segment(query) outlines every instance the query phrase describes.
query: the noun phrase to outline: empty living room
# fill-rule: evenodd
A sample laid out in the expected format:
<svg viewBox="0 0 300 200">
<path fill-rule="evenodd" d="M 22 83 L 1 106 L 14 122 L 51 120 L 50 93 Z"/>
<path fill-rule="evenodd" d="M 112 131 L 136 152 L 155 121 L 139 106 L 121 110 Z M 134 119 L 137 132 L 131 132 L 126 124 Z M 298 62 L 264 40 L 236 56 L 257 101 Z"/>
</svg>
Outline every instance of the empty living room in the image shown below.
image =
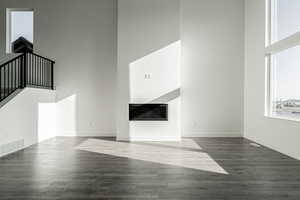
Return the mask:
<svg viewBox="0 0 300 200">
<path fill-rule="evenodd" d="M 300 10 L 300 0 L 50 0 L 0 0 L 0 200 L 111 200 L 300 200 Z"/>
</svg>

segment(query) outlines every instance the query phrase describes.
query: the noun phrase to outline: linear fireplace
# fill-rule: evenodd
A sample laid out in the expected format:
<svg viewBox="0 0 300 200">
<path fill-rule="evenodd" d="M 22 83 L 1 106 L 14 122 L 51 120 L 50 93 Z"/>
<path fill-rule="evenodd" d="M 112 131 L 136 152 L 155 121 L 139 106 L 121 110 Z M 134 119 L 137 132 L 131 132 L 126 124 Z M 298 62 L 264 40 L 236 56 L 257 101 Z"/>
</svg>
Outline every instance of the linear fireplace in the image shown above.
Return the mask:
<svg viewBox="0 0 300 200">
<path fill-rule="evenodd" d="M 129 120 L 132 121 L 168 121 L 168 104 L 129 104 Z"/>
</svg>

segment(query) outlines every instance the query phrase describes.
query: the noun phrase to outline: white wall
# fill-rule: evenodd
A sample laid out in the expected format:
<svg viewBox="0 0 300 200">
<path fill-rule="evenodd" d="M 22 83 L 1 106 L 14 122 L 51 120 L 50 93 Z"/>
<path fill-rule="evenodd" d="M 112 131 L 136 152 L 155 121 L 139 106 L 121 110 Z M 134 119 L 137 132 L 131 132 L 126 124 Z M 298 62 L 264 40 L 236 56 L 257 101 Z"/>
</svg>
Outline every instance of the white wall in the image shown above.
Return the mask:
<svg viewBox="0 0 300 200">
<path fill-rule="evenodd" d="M 228 0 L 224 1 L 216 0 L 181 0 L 181 30 L 182 52 L 182 66 L 181 70 L 182 84 L 182 132 L 183 136 L 242 136 L 243 125 L 243 87 L 244 45 L 244 1 L 240 0 Z"/>
<path fill-rule="evenodd" d="M 0 128 L 1 126 L 0 135 L 0 146 L 6 144 L 16 141 L 20 140 L 24 140 L 24 147 L 25 147 L 55 136 L 56 123 L 55 116 L 55 104 L 53 103 L 55 100 L 55 92 L 50 90 L 36 89 L 30 88 L 26 88 L 6 104 L 0 108 Z"/>
<path fill-rule="evenodd" d="M 44 56 L 52 58 L 56 61 L 55 70 L 56 100 L 60 106 L 58 106 L 60 117 L 58 129 L 58 135 L 99 136 L 114 136 L 116 132 L 115 117 L 115 104 L 117 57 L 117 0 L 90 0 L 86 1 L 78 0 L 53 0 L 49 1 L 31 0 L 0 0 L 0 57 L 5 54 L 5 12 L 6 8 L 33 8 L 34 12 L 34 40 L 36 52 Z M 77 98 L 74 107 L 76 116 L 72 116 L 72 123 L 69 117 L 70 113 L 66 112 L 71 105 L 64 104 L 69 97 Z M 73 122 L 76 122 L 76 127 L 70 127 Z M 73 130 L 72 134 L 69 130 Z"/>
<path fill-rule="evenodd" d="M 129 86 L 129 67 L 131 63 L 169 45 L 181 40 L 183 54 L 181 72 L 182 90 L 182 130 L 185 136 L 241 136 L 243 125 L 243 89 L 244 23 L 244 1 L 238 0 L 228 0 L 224 1 L 212 0 L 153 0 L 117 0 L 90 0 L 86 3 L 80 0 L 65 0 L 63 4 L 58 0 L 47 1 L 31 0 L 1 0 L 0 7 L 3 12 L 0 12 L 0 19 L 3 23 L 0 27 L 0 55 L 5 53 L 5 8 L 12 8 L 16 7 L 33 8 L 35 12 L 35 48 L 43 55 L 56 59 L 55 78 L 57 88 L 58 118 L 58 129 L 59 135 L 101 136 L 106 135 L 112 135 L 116 132 L 115 115 L 115 100 L 117 99 L 117 129 L 119 139 L 129 139 L 128 104 L 131 100 Z M 115 97 L 116 82 L 118 85 L 117 98 Z"/>
<path fill-rule="evenodd" d="M 168 121 L 130 121 L 130 140 L 146 140 L 150 141 L 173 140 L 181 140 L 180 125 L 181 125 L 180 116 L 180 73 L 180 59 L 181 55 L 180 53 L 181 45 L 180 41 L 177 41 L 144 57 L 133 62 L 129 66 L 130 92 L 130 103 L 164 103 L 168 104 Z"/>
<path fill-rule="evenodd" d="M 128 103 L 131 101 L 130 96 L 129 68 L 131 63 L 180 40 L 179 29 L 179 0 L 122 0 L 118 2 L 118 91 L 117 134 L 118 140 L 126 140 L 130 139 L 128 115 Z M 157 74 L 153 72 L 153 77 Z M 161 89 L 158 93 L 162 93 Z"/>
<path fill-rule="evenodd" d="M 300 126 L 299 122 L 288 121 L 286 120 L 275 119 L 264 117 L 265 89 L 265 62 L 264 58 L 265 34 L 265 2 L 260 0 L 247 0 L 246 3 L 245 48 L 245 102 L 244 100 L 245 108 L 244 114 L 245 137 L 250 139 L 293 157 L 300 159 Z"/>
</svg>

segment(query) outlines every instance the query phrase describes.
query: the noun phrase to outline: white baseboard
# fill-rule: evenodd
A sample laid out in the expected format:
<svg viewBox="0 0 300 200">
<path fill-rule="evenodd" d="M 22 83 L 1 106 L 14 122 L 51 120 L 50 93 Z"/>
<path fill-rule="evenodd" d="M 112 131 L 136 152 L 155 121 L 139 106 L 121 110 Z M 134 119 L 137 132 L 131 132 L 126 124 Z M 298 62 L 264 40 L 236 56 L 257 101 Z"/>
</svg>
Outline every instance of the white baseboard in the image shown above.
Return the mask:
<svg viewBox="0 0 300 200">
<path fill-rule="evenodd" d="M 24 141 L 24 139 L 20 139 L 22 140 L 17 140 L 9 143 L 0 145 L 0 157 L 2 157 L 12 153 L 16 152 L 25 148 Z"/>
<path fill-rule="evenodd" d="M 152 142 L 167 141 L 165 142 L 170 141 L 181 141 L 181 137 L 130 137 L 128 138 L 117 138 L 118 141 L 135 141 L 148 142 Z"/>
<path fill-rule="evenodd" d="M 250 135 L 245 134 L 244 138 L 254 142 L 258 144 L 273 150 L 290 157 L 295 159 L 300 160 L 300 156 L 297 154 L 291 153 L 293 152 L 288 152 L 285 150 L 277 146 L 275 146 L 267 141 L 261 139 L 256 137 L 254 137 Z"/>
<path fill-rule="evenodd" d="M 131 140 L 127 137 L 120 137 L 116 136 L 116 140 L 119 141 L 129 141 Z"/>
<path fill-rule="evenodd" d="M 243 133 L 242 132 L 234 131 L 185 131 L 182 132 L 182 137 L 243 137 Z"/>
<path fill-rule="evenodd" d="M 103 133 L 87 132 L 61 132 L 56 135 L 56 136 L 69 137 L 116 137 L 116 133 Z"/>
</svg>

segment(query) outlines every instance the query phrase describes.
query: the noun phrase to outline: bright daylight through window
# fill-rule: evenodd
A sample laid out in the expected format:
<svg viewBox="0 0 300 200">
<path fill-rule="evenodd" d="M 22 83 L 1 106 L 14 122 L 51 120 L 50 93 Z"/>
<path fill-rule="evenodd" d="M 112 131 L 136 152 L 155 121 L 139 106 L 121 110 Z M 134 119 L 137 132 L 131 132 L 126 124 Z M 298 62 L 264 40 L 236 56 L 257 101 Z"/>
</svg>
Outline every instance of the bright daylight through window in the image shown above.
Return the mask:
<svg viewBox="0 0 300 200">
<path fill-rule="evenodd" d="M 266 99 L 266 116 L 295 120 L 300 120 L 300 41 L 300 0 L 267 0 L 267 16 L 266 59 L 267 84 L 266 91 L 267 92 Z"/>
<path fill-rule="evenodd" d="M 21 53 L 25 51 L 32 51 L 33 49 L 33 20 L 34 14 L 32 9 L 24 8 L 8 8 L 7 11 L 7 30 L 6 39 L 7 37 L 6 52 L 9 53 Z"/>
</svg>

